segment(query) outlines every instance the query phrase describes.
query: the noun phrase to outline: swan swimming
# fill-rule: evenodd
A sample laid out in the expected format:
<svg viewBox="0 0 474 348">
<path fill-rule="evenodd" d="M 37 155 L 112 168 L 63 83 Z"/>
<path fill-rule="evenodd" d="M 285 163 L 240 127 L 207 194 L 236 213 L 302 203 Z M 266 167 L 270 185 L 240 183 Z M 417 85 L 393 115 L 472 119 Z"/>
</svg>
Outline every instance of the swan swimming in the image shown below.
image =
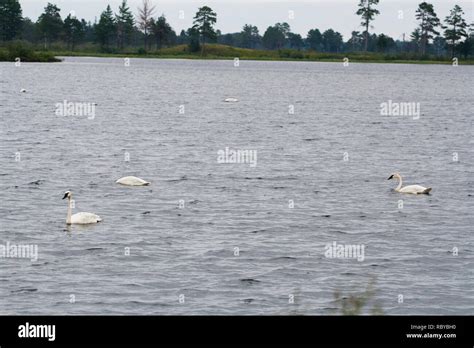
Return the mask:
<svg viewBox="0 0 474 348">
<path fill-rule="evenodd" d="M 223 101 L 228 102 L 238 102 L 238 99 L 236 98 L 227 98 Z"/>
<path fill-rule="evenodd" d="M 140 178 L 133 176 L 126 176 L 128 177 L 124 177 L 117 180 L 116 183 L 127 186 L 146 186 L 150 184 L 150 182 L 148 182 Z"/>
<path fill-rule="evenodd" d="M 394 173 L 386 180 L 390 180 L 394 178 L 395 178 L 399 180 L 398 186 L 394 190 L 401 193 L 416 194 L 429 194 L 429 193 L 432 189 L 433 188 L 428 188 L 418 185 L 412 185 L 406 186 L 402 188 L 402 178 L 400 174 L 398 173 Z"/>
<path fill-rule="evenodd" d="M 103 220 L 97 215 L 92 213 L 84 212 L 80 212 L 75 214 L 71 216 L 72 212 L 71 200 L 72 194 L 70 191 L 66 191 L 64 196 L 63 199 L 69 198 L 68 199 L 68 204 L 67 217 L 66 221 L 67 225 L 76 224 L 94 224 L 99 222 Z"/>
</svg>

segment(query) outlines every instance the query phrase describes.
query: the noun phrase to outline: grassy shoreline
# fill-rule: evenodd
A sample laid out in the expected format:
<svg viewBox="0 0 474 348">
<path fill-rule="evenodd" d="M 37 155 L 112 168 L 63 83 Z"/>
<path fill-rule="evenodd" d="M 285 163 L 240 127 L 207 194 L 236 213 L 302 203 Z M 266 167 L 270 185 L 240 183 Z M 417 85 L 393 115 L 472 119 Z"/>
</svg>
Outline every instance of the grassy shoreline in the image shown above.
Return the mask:
<svg viewBox="0 0 474 348">
<path fill-rule="evenodd" d="M 345 57 L 349 58 L 349 63 L 365 63 L 388 64 L 426 64 L 447 65 L 451 65 L 453 61 L 445 60 L 423 60 L 401 59 L 364 59 L 352 58 L 350 54 L 346 55 L 341 55 L 341 58 L 315 58 L 309 59 L 261 57 L 249 57 L 219 56 L 207 55 L 203 57 L 196 55 L 179 55 L 147 54 L 143 55 L 134 53 L 129 54 L 121 53 L 104 53 L 82 52 L 67 52 L 57 51 L 52 53 L 57 57 L 80 57 L 103 58 L 131 58 L 154 59 L 178 59 L 201 60 L 234 60 L 236 57 L 243 61 L 281 61 L 304 62 L 325 62 L 342 63 Z M 474 65 L 474 60 L 460 60 L 458 65 Z"/>
<path fill-rule="evenodd" d="M 11 42 L 4 46 L 0 46 L 0 61 L 15 62 L 18 58 L 22 62 L 60 62 L 61 60 L 57 58 L 52 52 L 36 50 L 33 46 L 27 43 L 19 41 Z"/>
<path fill-rule="evenodd" d="M 443 57 L 433 57 L 429 56 L 421 57 L 411 53 L 385 54 L 370 52 L 325 53 L 310 51 L 300 51 L 289 49 L 284 49 L 271 51 L 252 49 L 247 49 L 215 44 L 206 45 L 205 55 L 201 55 L 201 52 L 189 52 L 187 45 L 182 45 L 151 51 L 147 53 L 131 50 L 120 52 L 103 53 L 95 49 L 79 49 L 75 51 L 67 51 L 57 47 L 49 51 L 40 50 L 32 46 L 26 46 L 17 43 L 6 47 L 0 47 L 0 61 L 14 61 L 16 57 L 20 57 L 21 61 L 28 62 L 56 62 L 61 60 L 55 57 L 68 56 L 114 58 L 139 58 L 162 59 L 187 59 L 210 60 L 232 60 L 236 58 L 243 60 L 268 61 L 293 61 L 316 62 L 335 62 L 342 63 L 344 58 L 348 58 L 350 63 L 383 63 L 406 64 L 438 64 L 451 65 L 453 60 Z M 459 58 L 459 65 L 474 65 L 474 57 L 466 60 Z"/>
</svg>

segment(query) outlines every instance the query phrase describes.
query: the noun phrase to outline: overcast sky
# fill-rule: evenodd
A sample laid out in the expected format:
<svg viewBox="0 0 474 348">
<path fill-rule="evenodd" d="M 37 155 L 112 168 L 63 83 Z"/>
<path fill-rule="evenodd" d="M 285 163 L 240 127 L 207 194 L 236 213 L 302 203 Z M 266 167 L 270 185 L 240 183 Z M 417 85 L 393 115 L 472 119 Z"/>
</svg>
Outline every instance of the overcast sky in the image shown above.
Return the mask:
<svg viewBox="0 0 474 348">
<path fill-rule="evenodd" d="M 285 21 L 289 23 L 293 32 L 306 36 L 307 31 L 316 27 L 322 31 L 331 28 L 340 32 L 346 40 L 353 30 L 360 30 L 360 18 L 355 14 L 359 0 L 302 0 L 298 1 L 260 0 L 226 0 L 212 1 L 184 0 L 151 0 L 156 6 L 156 16 L 164 13 L 171 25 L 178 34 L 183 29 L 189 28 L 192 24 L 192 18 L 199 7 L 205 5 L 210 6 L 217 14 L 217 28 L 224 33 L 240 31 L 244 24 L 256 25 L 262 35 L 268 26 Z M 378 8 L 381 13 L 376 19 L 372 31 L 389 35 L 396 39 L 401 39 L 403 33 L 410 34 L 417 24 L 414 17 L 417 6 L 422 0 L 381 0 Z M 74 11 L 77 17 L 92 21 L 110 4 L 115 13 L 122 0 L 49 0 L 58 5 L 64 19 L 70 11 Z M 464 10 L 466 20 L 471 24 L 474 16 L 474 0 L 431 0 L 437 14 L 443 20 L 455 4 L 459 4 Z M 23 15 L 35 21 L 42 12 L 48 0 L 24 0 L 20 0 L 23 10 Z M 128 0 L 129 6 L 135 15 L 142 0 Z M 180 19 L 180 11 L 184 11 L 184 19 Z M 290 18 L 292 13 L 294 18 Z"/>
</svg>

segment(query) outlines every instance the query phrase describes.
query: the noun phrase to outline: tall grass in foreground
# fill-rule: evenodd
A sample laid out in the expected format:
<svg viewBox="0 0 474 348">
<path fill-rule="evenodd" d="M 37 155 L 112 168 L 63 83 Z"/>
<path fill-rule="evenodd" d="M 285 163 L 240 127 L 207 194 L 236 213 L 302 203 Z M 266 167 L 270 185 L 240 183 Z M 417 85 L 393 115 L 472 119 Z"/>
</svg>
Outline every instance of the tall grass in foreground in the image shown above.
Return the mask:
<svg viewBox="0 0 474 348">
<path fill-rule="evenodd" d="M 334 299 L 333 303 L 335 307 L 331 309 L 333 315 L 355 316 L 358 315 L 383 315 L 384 313 L 376 298 L 375 279 L 371 279 L 363 290 L 349 293 L 343 293 L 339 290 L 335 290 L 333 294 Z M 304 309 L 304 305 L 301 301 L 301 297 L 299 291 L 295 291 L 294 298 L 294 303 L 289 306 L 294 306 L 291 310 L 278 313 L 275 315 L 291 315 L 295 316 L 312 315 L 323 315 L 327 313 L 319 313 L 309 312 Z"/>
<path fill-rule="evenodd" d="M 375 280 L 371 280 L 366 287 L 365 291 L 344 295 L 339 291 L 335 291 L 334 294 L 335 303 L 337 304 L 338 309 L 342 315 L 360 315 L 365 314 L 378 315 L 382 315 L 383 311 L 380 306 L 375 299 L 376 292 L 375 287 Z"/>
</svg>

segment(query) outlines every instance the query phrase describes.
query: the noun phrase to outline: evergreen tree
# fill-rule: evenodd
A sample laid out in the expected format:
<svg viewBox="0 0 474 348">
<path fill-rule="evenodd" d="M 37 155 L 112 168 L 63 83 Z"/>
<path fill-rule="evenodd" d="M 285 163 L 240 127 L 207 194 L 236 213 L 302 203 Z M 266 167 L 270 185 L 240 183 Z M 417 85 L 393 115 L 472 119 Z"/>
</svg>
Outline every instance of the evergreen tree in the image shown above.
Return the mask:
<svg viewBox="0 0 474 348">
<path fill-rule="evenodd" d="M 214 26 L 217 20 L 216 18 L 217 16 L 215 12 L 211 8 L 207 6 L 202 6 L 204 7 L 199 8 L 194 18 L 193 29 L 198 32 L 201 40 L 202 45 L 202 49 L 201 54 L 203 55 L 205 50 L 205 46 L 206 40 L 211 41 L 215 40 L 217 38 L 217 34 L 215 30 L 214 31 Z"/>
<path fill-rule="evenodd" d="M 200 34 L 198 30 L 193 27 L 190 27 L 187 32 L 187 36 L 189 41 L 188 46 L 189 51 L 192 52 L 197 52 L 201 50 L 200 39 Z"/>
<path fill-rule="evenodd" d="M 95 26 L 95 32 L 98 40 L 102 48 L 108 49 L 112 42 L 114 38 L 116 31 L 116 24 L 114 15 L 111 9 L 110 5 L 108 5 L 105 11 L 103 11 L 100 17 L 99 23 Z"/>
<path fill-rule="evenodd" d="M 85 29 L 83 26 L 83 22 L 79 21 L 76 17 L 72 17 L 70 13 L 64 21 L 64 34 L 65 38 L 68 48 L 74 51 L 75 45 L 84 37 L 85 33 Z"/>
<path fill-rule="evenodd" d="M 177 44 L 185 44 L 187 43 L 189 38 L 188 37 L 185 30 L 181 30 L 180 34 L 177 38 Z"/>
<path fill-rule="evenodd" d="M 62 35 L 63 27 L 63 22 L 60 15 L 60 10 L 55 4 L 48 3 L 44 9 L 44 13 L 40 15 L 37 24 L 38 29 L 42 36 L 44 40 L 45 47 L 50 45 L 51 42 L 58 39 Z"/>
<path fill-rule="evenodd" d="M 243 28 L 241 33 L 240 34 L 240 43 L 242 47 L 251 49 L 256 48 L 261 38 L 260 37 L 258 28 L 255 26 L 250 25 L 246 24 Z"/>
<path fill-rule="evenodd" d="M 362 20 L 361 24 L 365 29 L 364 35 L 365 39 L 365 51 L 368 51 L 369 33 L 370 22 L 373 21 L 374 17 L 380 13 L 374 6 L 378 4 L 380 0 L 360 0 L 358 12 L 357 10 L 356 14 L 361 16 Z"/>
<path fill-rule="evenodd" d="M 322 34 L 323 44 L 324 48 L 326 52 L 339 52 L 342 50 L 343 44 L 343 40 L 342 35 L 338 32 L 337 32 L 332 29 L 328 29 Z"/>
<path fill-rule="evenodd" d="M 322 51 L 323 49 L 323 42 L 322 35 L 319 29 L 310 29 L 307 35 L 306 42 L 307 46 L 312 50 L 317 51 Z"/>
<path fill-rule="evenodd" d="M 22 11 L 21 6 L 18 0 L 0 0 L 0 40 L 7 41 L 11 40 L 18 36 L 19 36 L 22 26 Z"/>
<path fill-rule="evenodd" d="M 436 56 L 441 56 L 445 54 L 446 40 L 441 36 L 436 36 L 433 40 L 433 48 L 434 54 L 438 55 Z"/>
<path fill-rule="evenodd" d="M 288 35 L 290 32 L 290 28 L 289 24 L 285 22 L 286 23 L 277 23 L 273 26 L 268 27 L 264 34 L 262 38 L 262 42 L 265 48 L 273 50 L 274 49 L 280 49 L 285 46 Z"/>
<path fill-rule="evenodd" d="M 355 51 L 361 51 L 366 46 L 362 47 L 363 42 L 365 46 L 365 36 L 362 32 L 362 34 L 358 31 L 352 31 L 351 36 L 351 37 L 347 42 L 347 44 L 348 50 Z"/>
<path fill-rule="evenodd" d="M 29 19 L 30 18 L 25 17 L 22 21 L 21 35 L 21 39 L 27 41 L 34 43 L 37 42 L 38 37 L 37 36 L 38 32 L 37 31 L 36 24 Z"/>
<path fill-rule="evenodd" d="M 386 52 L 395 47 L 395 41 L 390 37 L 384 34 L 380 34 L 377 38 L 376 43 L 376 47 L 379 52 Z"/>
<path fill-rule="evenodd" d="M 119 7 L 119 12 L 116 16 L 117 41 L 118 48 L 123 49 L 125 45 L 130 43 L 132 32 L 133 34 L 135 22 L 134 17 L 129 8 L 127 4 L 127 0 L 123 0 L 121 5 Z"/>
<path fill-rule="evenodd" d="M 292 32 L 288 33 L 288 43 L 290 48 L 300 50 L 304 47 L 304 42 L 300 34 L 290 33 Z"/>
<path fill-rule="evenodd" d="M 413 47 L 415 51 L 419 51 L 421 39 L 421 32 L 420 28 L 416 28 L 410 35 L 412 49 Z"/>
<path fill-rule="evenodd" d="M 444 36 L 449 46 L 451 46 L 451 54 L 454 58 L 456 48 L 458 41 L 463 38 L 467 38 L 469 34 L 465 31 L 468 27 L 466 22 L 462 16 L 464 13 L 460 6 L 455 5 L 453 9 L 450 11 L 450 15 L 446 17 L 445 22 L 448 26 L 443 26 L 444 32 Z"/>
<path fill-rule="evenodd" d="M 434 29 L 440 25 L 440 21 L 436 14 L 434 10 L 433 5 L 426 2 L 422 2 L 416 11 L 416 19 L 420 21 L 419 27 L 421 36 L 420 38 L 421 52 L 423 56 L 426 52 L 426 49 L 429 43 L 429 40 L 433 38 L 433 34 L 439 35 L 439 32 Z"/>
<path fill-rule="evenodd" d="M 468 37 L 462 42 L 461 43 L 459 49 L 461 53 L 466 59 L 469 55 L 474 53 L 474 24 L 473 22 L 470 26 L 469 33 Z"/>
<path fill-rule="evenodd" d="M 156 42 L 157 49 L 161 49 L 164 45 L 168 45 L 172 42 L 172 38 L 176 35 L 171 27 L 167 21 L 164 15 L 161 15 L 157 20 L 152 22 L 151 29 L 155 38 Z"/>
</svg>

